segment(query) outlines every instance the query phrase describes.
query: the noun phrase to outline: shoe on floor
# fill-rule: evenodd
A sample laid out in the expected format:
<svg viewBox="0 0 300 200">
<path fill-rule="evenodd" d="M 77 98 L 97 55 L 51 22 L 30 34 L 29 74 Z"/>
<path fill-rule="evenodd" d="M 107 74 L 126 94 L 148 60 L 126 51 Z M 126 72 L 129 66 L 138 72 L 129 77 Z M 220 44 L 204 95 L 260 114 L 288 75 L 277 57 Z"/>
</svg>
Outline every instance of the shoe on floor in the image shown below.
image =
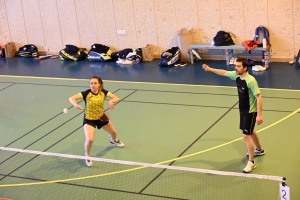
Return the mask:
<svg viewBox="0 0 300 200">
<path fill-rule="evenodd" d="M 255 162 L 253 163 L 252 161 L 248 161 L 247 165 L 246 166 L 243 170 L 244 173 L 249 173 L 253 171 L 256 167 L 256 163 Z"/>
<path fill-rule="evenodd" d="M 117 146 L 121 148 L 125 146 L 124 145 L 120 140 L 114 141 L 111 137 L 110 142 L 111 144 L 115 144 Z"/>
<path fill-rule="evenodd" d="M 264 149 L 260 150 L 255 149 L 254 152 L 254 157 L 257 156 L 261 156 L 265 155 L 265 153 Z M 246 156 L 248 157 L 249 155 L 247 152 Z"/>
<path fill-rule="evenodd" d="M 92 160 L 89 159 L 91 156 L 86 155 L 86 160 L 85 161 L 87 166 L 90 167 L 92 166 Z"/>
<path fill-rule="evenodd" d="M 266 69 L 267 68 L 260 65 L 256 65 L 252 67 L 252 70 L 255 71 L 265 71 Z"/>
<path fill-rule="evenodd" d="M 233 65 L 236 65 L 237 58 L 234 58 L 233 63 Z"/>
<path fill-rule="evenodd" d="M 232 57 L 231 57 L 229 61 L 229 65 L 234 65 L 234 59 L 236 58 Z"/>
<path fill-rule="evenodd" d="M 183 67 L 187 65 L 187 63 L 181 63 L 180 66 Z"/>
</svg>

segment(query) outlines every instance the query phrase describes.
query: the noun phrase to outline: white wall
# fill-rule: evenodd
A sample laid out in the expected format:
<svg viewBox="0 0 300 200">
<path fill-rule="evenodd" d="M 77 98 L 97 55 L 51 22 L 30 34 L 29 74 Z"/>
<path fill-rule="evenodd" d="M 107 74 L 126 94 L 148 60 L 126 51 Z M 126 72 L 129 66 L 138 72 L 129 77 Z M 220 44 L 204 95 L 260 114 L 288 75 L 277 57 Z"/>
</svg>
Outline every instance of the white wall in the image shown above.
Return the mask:
<svg viewBox="0 0 300 200">
<path fill-rule="evenodd" d="M 249 1 L 241 0 L 0 0 L 0 43 L 11 41 L 17 43 L 17 48 L 23 45 L 32 43 L 38 46 L 40 51 L 45 51 L 45 47 L 49 46 L 51 52 L 57 52 L 67 44 L 72 44 L 89 49 L 94 42 L 110 46 L 113 51 L 125 48 L 138 48 L 150 43 L 154 45 L 155 54 L 159 55 L 162 51 L 173 46 L 177 46 L 176 32 L 182 28 L 192 26 L 194 42 L 209 42 L 219 30 L 230 31 L 236 35 L 236 42 L 240 43 L 245 40 L 253 39 L 255 28 L 261 24 L 269 28 L 274 60 L 291 60 L 300 48 L 300 22 L 299 18 L 300 8 L 300 0 L 253 0 Z M 125 29 L 128 34 L 124 36 L 115 34 L 117 29 Z"/>
</svg>

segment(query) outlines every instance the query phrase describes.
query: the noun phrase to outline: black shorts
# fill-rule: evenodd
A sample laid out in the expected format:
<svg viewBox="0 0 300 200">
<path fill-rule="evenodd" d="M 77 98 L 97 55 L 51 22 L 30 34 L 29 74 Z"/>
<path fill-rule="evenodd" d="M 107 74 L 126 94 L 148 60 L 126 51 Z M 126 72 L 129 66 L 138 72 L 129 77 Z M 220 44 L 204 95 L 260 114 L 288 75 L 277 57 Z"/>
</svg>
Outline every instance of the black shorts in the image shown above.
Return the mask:
<svg viewBox="0 0 300 200">
<path fill-rule="evenodd" d="M 240 114 L 240 128 L 243 132 L 243 134 L 250 135 L 252 135 L 255 125 L 256 122 L 257 112 L 253 112 L 255 113 Z"/>
<path fill-rule="evenodd" d="M 98 129 L 102 129 L 101 128 L 109 123 L 109 118 L 104 114 L 100 119 L 96 120 L 89 120 L 84 117 L 83 122 L 83 127 L 86 124 L 93 126 L 95 128 L 97 127 Z"/>
</svg>

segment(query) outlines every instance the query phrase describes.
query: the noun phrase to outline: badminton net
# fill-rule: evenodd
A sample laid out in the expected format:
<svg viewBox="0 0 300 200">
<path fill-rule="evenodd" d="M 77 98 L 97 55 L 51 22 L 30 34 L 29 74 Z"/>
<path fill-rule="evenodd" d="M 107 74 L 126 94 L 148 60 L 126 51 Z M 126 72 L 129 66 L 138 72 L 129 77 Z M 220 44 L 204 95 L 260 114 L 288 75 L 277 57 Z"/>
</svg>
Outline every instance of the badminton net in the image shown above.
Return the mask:
<svg viewBox="0 0 300 200">
<path fill-rule="evenodd" d="M 0 147 L 0 157 L 7 160 L 0 165 L 0 197 L 5 197 L 13 199 L 40 199 L 75 199 L 91 199 L 97 197 L 104 199 L 153 199 L 225 199 L 259 199 L 270 200 L 279 199 L 279 184 L 282 180 L 282 177 L 221 171 L 164 165 L 108 159 L 92 157 L 93 166 L 88 168 L 85 164 L 85 156 L 74 155 L 16 149 L 4 147 Z"/>
</svg>

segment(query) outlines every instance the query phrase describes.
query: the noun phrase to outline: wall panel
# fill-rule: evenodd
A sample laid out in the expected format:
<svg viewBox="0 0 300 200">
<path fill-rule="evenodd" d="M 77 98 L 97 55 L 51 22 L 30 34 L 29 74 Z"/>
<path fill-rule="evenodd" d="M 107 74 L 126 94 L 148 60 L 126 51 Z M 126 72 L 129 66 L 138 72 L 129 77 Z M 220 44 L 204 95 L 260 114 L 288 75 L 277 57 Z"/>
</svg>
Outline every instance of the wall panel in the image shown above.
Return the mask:
<svg viewBox="0 0 300 200">
<path fill-rule="evenodd" d="M 159 54 L 156 34 L 157 36 L 156 28 L 154 10 L 153 0 L 133 0 L 134 11 L 135 15 L 134 18 L 135 18 L 137 42 L 138 47 L 143 47 L 147 44 L 152 44 L 154 48 L 154 54 Z"/>
<path fill-rule="evenodd" d="M 8 24 L 7 13 L 5 4 L 5 0 L 0 0 L 0 44 L 5 44 L 10 41 L 11 41 L 10 33 Z"/>
<path fill-rule="evenodd" d="M 137 44 L 136 27 L 135 19 L 134 14 L 135 16 L 133 5 L 133 1 L 131 0 L 113 0 L 114 11 L 114 15 L 116 28 L 117 30 L 120 29 L 126 30 L 126 35 L 117 35 L 119 49 L 130 48 L 134 50 L 139 46 Z"/>
<path fill-rule="evenodd" d="M 245 39 L 245 31 L 244 27 L 245 27 L 244 19 L 244 15 L 243 4 L 242 0 L 220 0 L 220 6 L 221 16 L 220 14 L 221 20 L 221 26 L 222 30 L 228 31 L 234 34 L 236 38 L 233 38 L 236 44 L 237 43 L 242 43 Z"/>
<path fill-rule="evenodd" d="M 182 5 L 182 0 L 175 0 L 176 14 L 177 30 L 179 30 L 182 28 L 187 28 L 192 27 L 192 32 L 193 40 L 195 43 L 199 43 L 200 41 L 200 33 L 198 21 L 197 5 L 197 1 L 195 0 L 188 0 L 183 4 Z"/>
<path fill-rule="evenodd" d="M 157 37 L 159 50 L 159 54 L 160 54 L 165 50 L 175 46 L 177 46 L 176 33 L 177 32 L 176 15 L 175 3 L 174 0 L 168 0 L 162 1 L 158 0 L 154 0 L 155 17 L 157 32 Z"/>
<path fill-rule="evenodd" d="M 39 7 L 39 3 L 38 0 L 22 0 L 23 12 L 23 13 L 25 24 L 27 35 L 28 44 L 32 44 L 36 45 L 39 51 L 45 51 L 45 45 L 46 47 L 44 36 L 43 28 L 41 20 L 41 15 Z"/>
<path fill-rule="evenodd" d="M 41 19 L 43 30 L 44 37 L 45 41 L 45 47 L 46 45 L 49 49 L 50 47 L 50 52 L 57 52 L 64 48 L 62 41 L 62 36 L 59 18 L 57 5 L 56 0 L 39 0 L 39 6 L 41 15 Z"/>
<path fill-rule="evenodd" d="M 293 13 L 292 4 L 293 6 L 292 0 L 279 0 L 275 1 L 269 1 L 268 9 L 269 17 L 269 24 L 270 38 L 272 46 L 272 53 L 274 57 L 281 58 L 288 57 L 292 58 L 294 54 L 294 44 Z"/>
<path fill-rule="evenodd" d="M 15 42 L 16 44 L 17 49 L 22 46 L 28 43 L 28 41 L 26 29 L 25 25 L 23 12 L 22 1 L 20 0 L 6 0 L 5 3 L 6 8 L 9 27 L 10 29 L 11 41 Z"/>
<path fill-rule="evenodd" d="M 197 0 L 198 15 L 198 19 L 200 32 L 200 42 L 205 43 L 210 43 L 218 31 L 221 30 L 221 18 L 220 13 L 221 13 L 219 5 L 219 0 Z"/>
<path fill-rule="evenodd" d="M 90 49 L 91 45 L 95 43 L 98 43 L 98 34 L 97 30 L 94 4 L 94 0 L 84 0 L 86 1 L 79 0 L 75 0 L 75 3 L 78 23 L 79 33 L 81 44 L 81 46 L 85 48 Z"/>
<path fill-rule="evenodd" d="M 268 11 L 267 7 L 268 5 L 267 0 L 254 0 L 250 1 L 244 1 L 244 7 L 243 5 L 244 10 L 245 32 L 245 40 L 251 40 L 254 38 L 255 34 L 255 30 L 258 26 L 262 25 L 268 28 L 269 28 L 268 19 Z"/>
<path fill-rule="evenodd" d="M 109 1 L 105 0 L 94 0 L 95 13 L 96 23 L 95 21 L 98 37 L 98 43 L 106 45 L 110 47 L 112 51 L 116 51 L 119 49 L 117 37 L 116 32 L 115 20 L 114 13 L 114 9 L 113 5 L 112 0 Z"/>
<path fill-rule="evenodd" d="M 293 0 L 293 24 L 294 32 L 293 30 L 294 38 L 294 55 L 297 55 L 299 50 L 300 50 L 300 22 L 299 18 L 300 8 L 300 1 L 298 0 Z"/>
<path fill-rule="evenodd" d="M 78 26 L 77 15 L 75 7 L 74 0 L 57 0 L 58 10 L 60 25 L 62 41 L 63 45 L 70 44 L 78 46 L 81 46 L 81 44 Z M 47 13 L 50 14 L 52 13 Z"/>
</svg>

